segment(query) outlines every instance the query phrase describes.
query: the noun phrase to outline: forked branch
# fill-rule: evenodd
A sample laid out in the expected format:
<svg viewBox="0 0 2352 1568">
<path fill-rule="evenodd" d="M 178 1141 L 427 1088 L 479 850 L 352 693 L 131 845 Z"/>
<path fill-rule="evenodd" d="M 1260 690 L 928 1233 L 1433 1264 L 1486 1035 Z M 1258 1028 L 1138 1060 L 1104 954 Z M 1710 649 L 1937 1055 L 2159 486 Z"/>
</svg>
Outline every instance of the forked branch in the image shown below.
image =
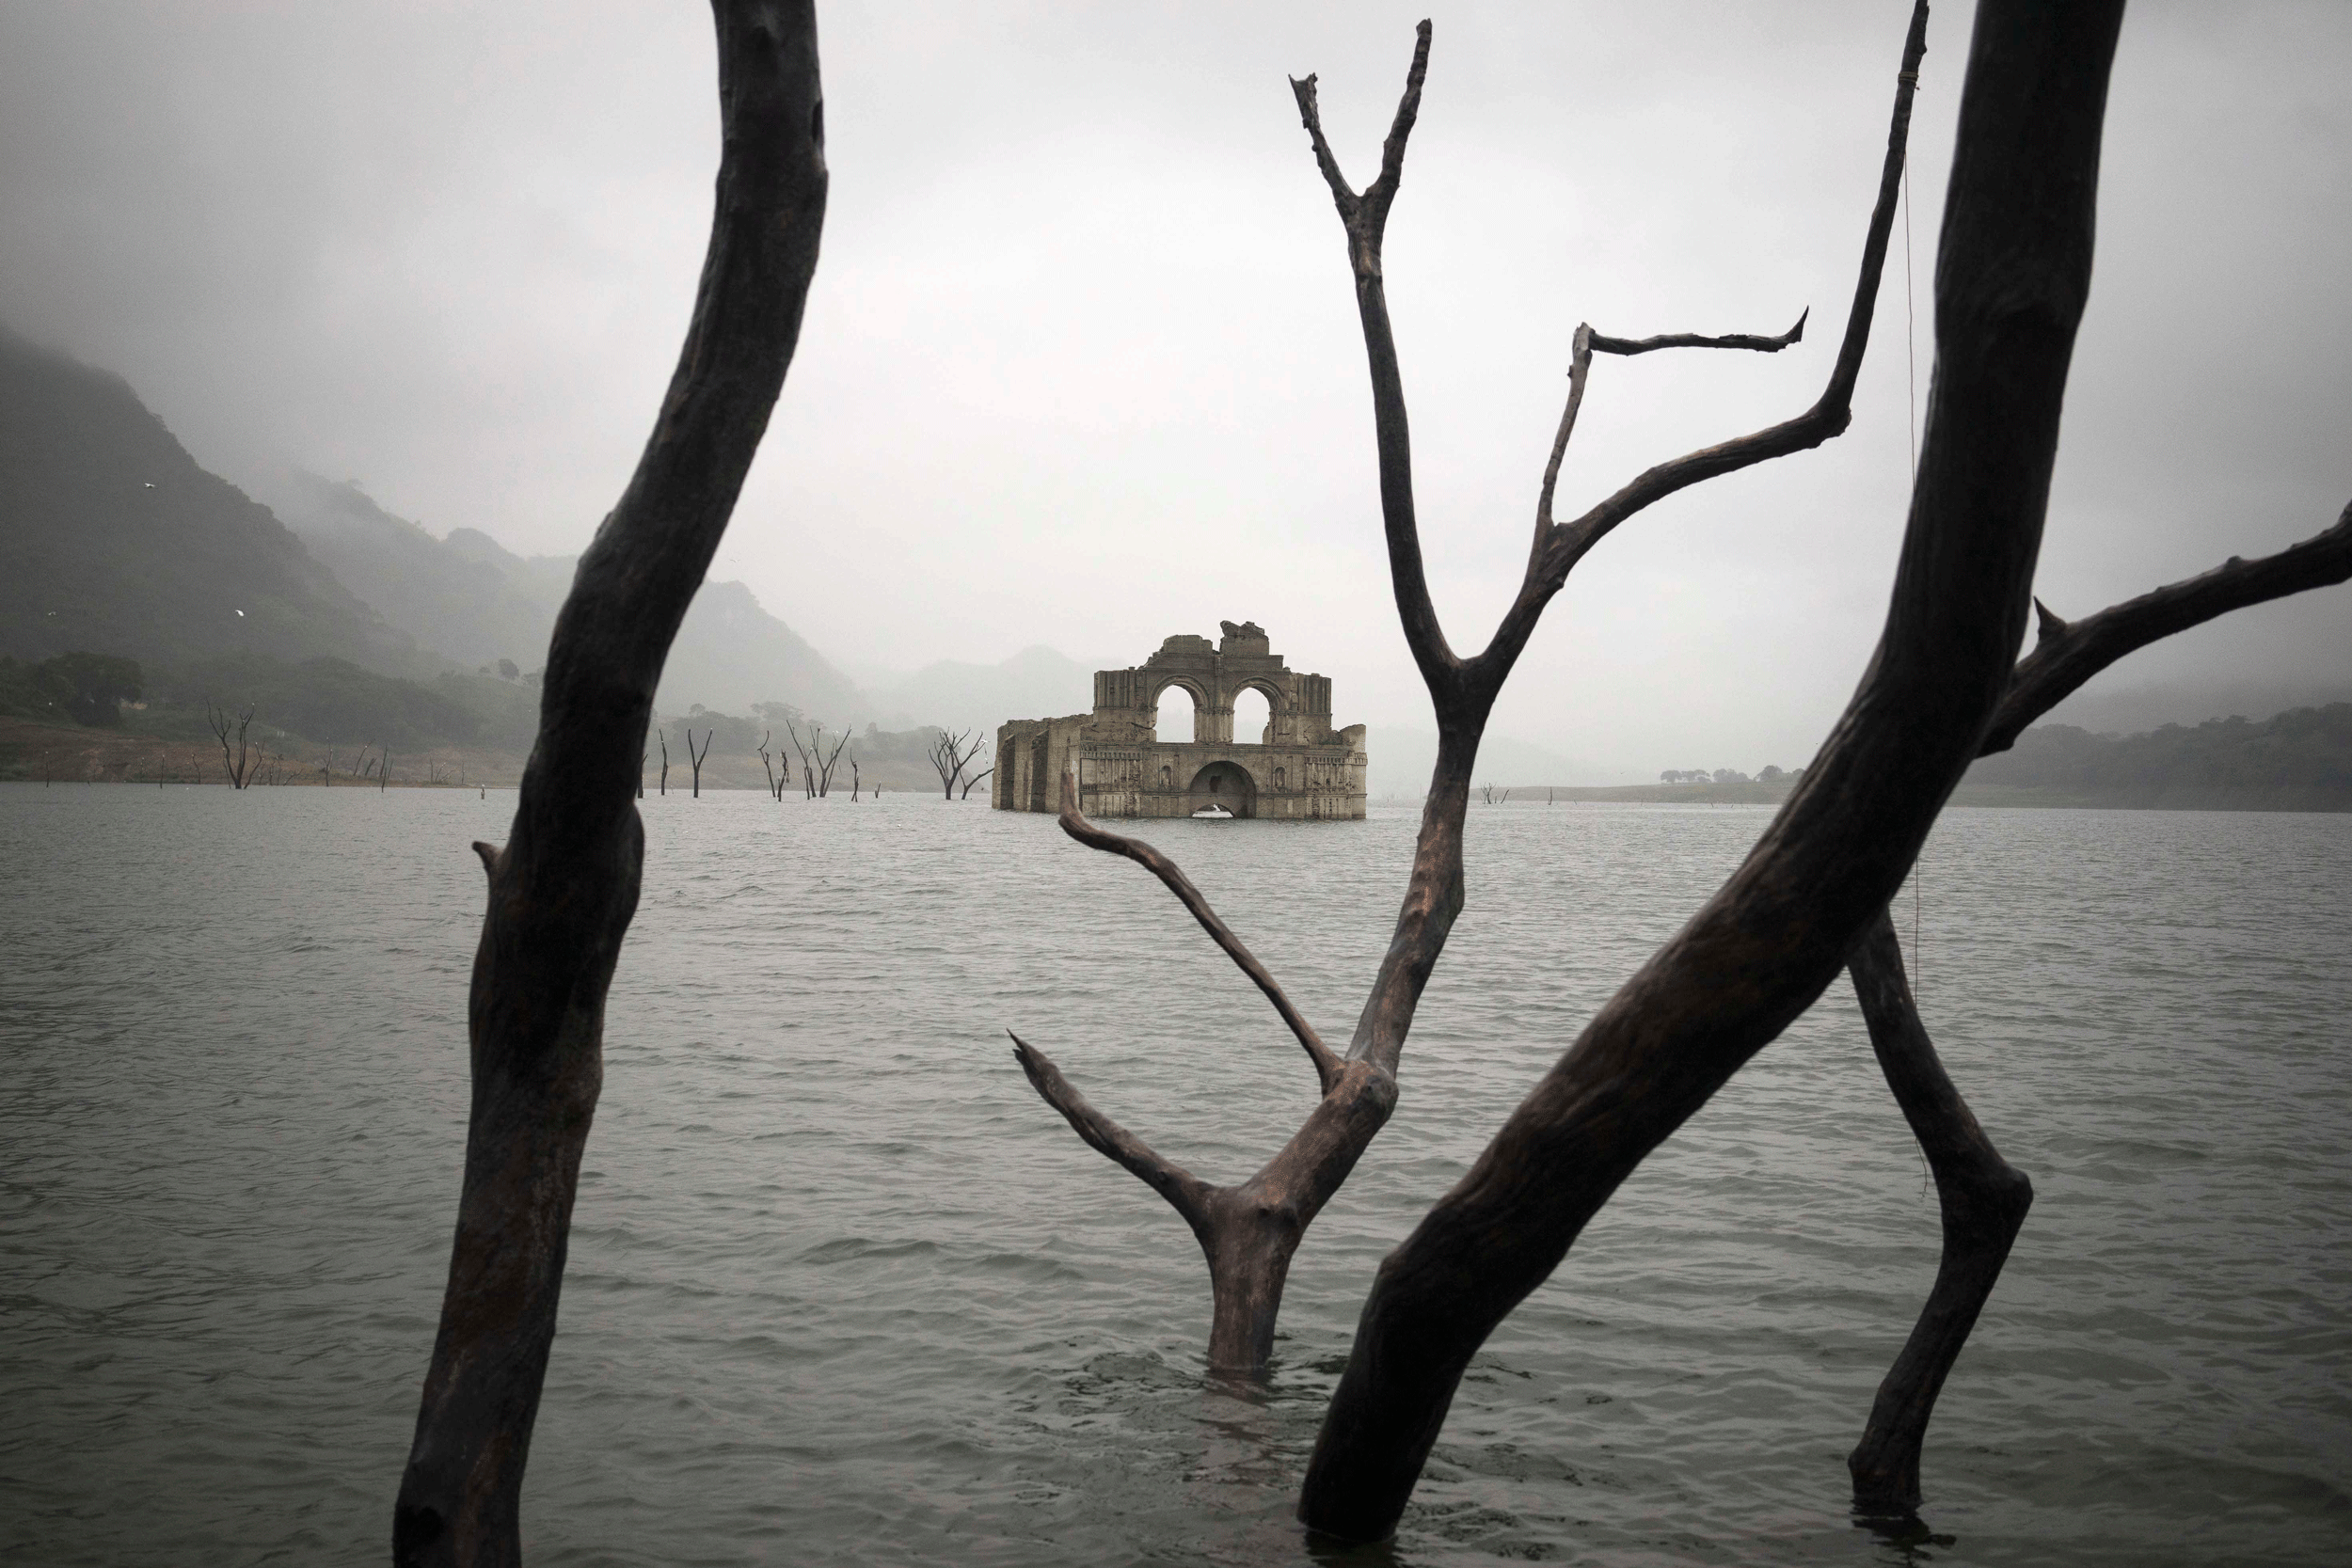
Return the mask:
<svg viewBox="0 0 2352 1568">
<path fill-rule="evenodd" d="M 1809 313 L 1809 307 L 1787 333 L 1774 337 L 1741 334 L 1711 336 L 1686 333 L 1660 335 L 1635 341 L 1597 335 L 1588 324 L 1581 324 L 1572 338 L 1569 394 L 1539 488 L 1536 530 L 1528 573 L 1531 581 L 1541 572 L 1546 547 L 1554 531 L 1553 504 L 1557 479 L 1588 382 L 1592 355 L 1598 352 L 1631 356 L 1670 348 L 1717 348 L 1775 353 L 1801 341 Z"/>
<path fill-rule="evenodd" d="M 1737 873 L 1621 988 L 1511 1116 L 1467 1174 L 1380 1266 L 1303 1484 L 1299 1515 L 1313 1529 L 1353 1541 L 1387 1536 L 1402 1513 L 1467 1366 L 1490 1331 L 1561 1262 L 1587 1222 L 1642 1161 L 1820 994 L 1899 884 L 2006 693 L 2029 599 L 2074 333 L 2089 289 L 2101 126 L 2121 2 L 2046 8 L 2026 0 L 1982 0 L 1963 87 L 1936 284 L 1937 379 L 1884 631 L 1860 687 L 1814 764 Z M 1465 689 L 1471 699 L 1495 689 L 1565 567 L 1613 522 L 1683 485 L 1842 430 L 1892 210 L 1925 24 L 1920 7 L 1907 40 L 1882 189 L 1846 344 L 1821 404 L 1801 420 L 1660 467 L 1552 537 L 1542 564 Z"/>
<path fill-rule="evenodd" d="M 1913 103 L 1925 49 L 1928 4 L 1917 0 L 1904 45 L 1879 187 L 1868 225 L 1846 328 L 1824 391 L 1813 405 L 1794 419 L 1653 467 L 1578 517 L 1564 525 L 1550 522 L 1550 472 L 1539 506 L 1538 539 L 1525 589 L 1481 661 L 1500 660 L 1502 667 L 1489 677 L 1497 685 L 1522 649 L 1544 603 L 1562 586 L 1576 562 L 1613 529 L 1646 507 L 1690 485 L 1772 459 L 1819 446 L 1850 426 L 1851 397 L 1868 341 L 1870 324 L 1899 197 Z M 1629 355 L 1673 347 L 1731 347 L 1775 353 L 1785 341 L 1738 334 L 1711 340 L 1689 333 L 1637 340 L 1606 338 L 1580 329 L 1577 350 Z M 1555 444 L 1552 473 L 1565 448 L 1584 379 L 1581 367 L 1572 366 L 1570 405 Z M 1803 316 L 1785 341 L 1799 340 L 1805 320 Z"/>
<path fill-rule="evenodd" d="M 2030 1180 L 2002 1159 L 1940 1062 L 1903 975 L 1900 943 L 1883 911 L 1849 958 L 1849 969 L 1882 1071 L 1930 1164 L 1938 1194 L 1944 1241 L 1939 1271 L 1911 1335 L 1879 1387 L 1861 1440 L 1848 1459 L 1857 1504 L 1867 1509 L 1900 1513 L 1920 1501 L 1920 1452 L 1940 1390 L 1991 1293 L 2031 1200 Z M 2013 670 L 2010 685 L 1978 755 L 1995 754 L 2093 675 L 2151 642 L 2242 608 L 2352 578 L 2352 503 L 2331 528 L 2281 552 L 2251 562 L 2235 558 L 2210 572 L 2159 589 L 2070 625 L 2036 601 L 2042 626 L 2038 646 Z"/>
<path fill-rule="evenodd" d="M 2017 666 L 2010 687 L 1979 752 L 1988 756 L 2009 749 L 2025 729 L 2105 668 L 2142 646 L 2234 610 L 2318 587 L 2352 580 L 2352 503 L 2348 503 L 2331 527 L 2278 553 L 2249 562 L 2236 557 L 2199 576 L 2170 584 L 2070 624 L 2036 601 L 2041 633 L 2033 652 Z"/>
</svg>

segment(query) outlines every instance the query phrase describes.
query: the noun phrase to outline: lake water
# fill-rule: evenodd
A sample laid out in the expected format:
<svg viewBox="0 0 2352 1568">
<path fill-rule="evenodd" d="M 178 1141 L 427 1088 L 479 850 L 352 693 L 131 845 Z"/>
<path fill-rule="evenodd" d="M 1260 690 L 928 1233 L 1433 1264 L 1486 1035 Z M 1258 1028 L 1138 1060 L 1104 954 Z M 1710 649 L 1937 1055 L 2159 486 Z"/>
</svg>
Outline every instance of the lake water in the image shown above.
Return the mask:
<svg viewBox="0 0 2352 1568">
<path fill-rule="evenodd" d="M 1213 1180 L 1254 1170 L 1312 1105 L 1312 1071 L 1260 998 L 1140 868 L 1073 845 L 1047 819 L 905 795 L 869 805 L 742 794 L 648 800 L 645 895 L 611 997 L 604 1098 L 585 1161 L 564 1306 L 524 1500 L 533 1563 L 1284 1564 L 1310 1560 L 1289 1507 L 1369 1275 L 1613 987 L 1698 905 L 1766 823 L 1760 808 L 1473 807 L 1467 909 L 1406 1052 L 1399 1110 L 1297 1255 L 1271 1390 L 1246 1400 L 1204 1385 L 1205 1268 L 1173 1212 L 1077 1140 L 1025 1085 L 1003 1031 L 1034 1040 L 1107 1113 Z M 1397 1543 L 1351 1562 L 2345 1563 L 2352 1541 L 2352 816 L 1960 810 L 1929 847 L 1917 911 L 1927 1022 L 1991 1133 L 2037 1183 L 2038 1204 L 1929 1434 L 1925 1534 L 1897 1540 L 1851 1521 L 1842 1460 L 1934 1271 L 1936 1208 L 1843 981 L 1640 1171 L 1473 1367 Z M 0 1560 L 40 1565 L 381 1561 L 447 1260 L 467 1107 L 464 994 L 483 890 L 469 839 L 502 836 L 512 795 L 0 785 Z M 1327 1035 L 1347 1036 L 1403 888 L 1414 816 L 1386 810 L 1366 823 L 1151 825 Z"/>
</svg>

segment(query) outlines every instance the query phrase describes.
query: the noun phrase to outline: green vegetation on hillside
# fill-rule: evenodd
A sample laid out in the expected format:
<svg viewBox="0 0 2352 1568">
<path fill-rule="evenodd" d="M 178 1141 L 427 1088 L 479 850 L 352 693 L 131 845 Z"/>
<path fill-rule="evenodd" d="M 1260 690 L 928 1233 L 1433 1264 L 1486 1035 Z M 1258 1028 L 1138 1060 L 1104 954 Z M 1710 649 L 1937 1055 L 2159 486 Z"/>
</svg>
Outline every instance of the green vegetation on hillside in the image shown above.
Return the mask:
<svg viewBox="0 0 2352 1568">
<path fill-rule="evenodd" d="M 2093 735 L 2074 726 L 2047 725 L 2026 731 L 2012 751 L 1981 760 L 1972 768 L 1956 798 L 1963 803 L 1992 803 L 1985 797 L 1995 792 L 2041 797 L 2048 802 L 2154 807 L 2338 811 L 2352 809 L 2352 703 L 2290 710 L 2258 722 L 2236 717 L 2122 736 Z"/>
<path fill-rule="evenodd" d="M 72 651 L 37 663 L 26 663 L 0 655 L 0 714 L 44 720 L 68 719 L 86 727 L 117 727 L 121 723 L 121 705 L 140 699 L 145 680 L 140 666 L 132 659 Z"/>
<path fill-rule="evenodd" d="M 154 667 L 205 657 L 258 655 L 285 660 L 332 655 L 393 673 L 424 673 L 436 666 L 334 578 L 265 508 L 199 465 L 121 379 L 35 347 L 0 328 L 0 652 L 33 660 L 78 650 L 101 650 Z"/>
</svg>

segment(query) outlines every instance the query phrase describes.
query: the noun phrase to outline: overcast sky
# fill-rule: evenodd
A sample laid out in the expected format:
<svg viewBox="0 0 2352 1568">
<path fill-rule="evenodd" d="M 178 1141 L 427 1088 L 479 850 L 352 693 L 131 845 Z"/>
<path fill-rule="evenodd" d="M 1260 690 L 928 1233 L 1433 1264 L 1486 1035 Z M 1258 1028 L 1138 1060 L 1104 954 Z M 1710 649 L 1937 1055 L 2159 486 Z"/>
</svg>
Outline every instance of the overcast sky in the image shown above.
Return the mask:
<svg viewBox="0 0 2352 1568">
<path fill-rule="evenodd" d="M 1293 662 L 1334 676 L 1339 722 L 1426 723 L 1426 705 L 1396 628 L 1380 543 L 1366 376 L 1339 229 L 1284 79 L 1319 71 L 1327 130 L 1353 182 L 1369 179 L 1424 6 L 909 4 L 821 10 L 832 201 L 800 355 L 718 565 L 853 673 L 1004 657 L 1041 641 L 1078 657 L 1134 662 L 1169 634 L 1254 617 Z M 205 464 L 253 486 L 287 462 L 346 479 L 437 531 L 474 525 L 525 553 L 577 551 L 623 486 L 672 368 L 706 235 L 717 139 L 709 16 L 698 4 L 0 3 L 0 321 L 126 376 Z M 1435 590 L 1455 646 L 1481 647 L 1518 582 L 1572 331 L 1779 331 L 1808 305 L 1822 328 L 1782 356 L 1665 355 L 1599 363 L 1562 486 L 1567 515 L 1656 460 L 1790 415 L 1819 394 L 1853 280 L 1908 9 L 1905 4 L 1453 6 L 1438 9 L 1429 83 L 1386 248 Z M 2352 496 L 2352 5 L 2137 5 L 2127 21 L 2108 118 L 2096 281 L 2075 363 L 2041 591 L 2065 614 L 2314 532 Z M 1612 536 L 1559 596 L 1498 711 L 1495 729 L 1608 768 L 1794 764 L 1808 756 L 1852 687 L 1876 634 L 1902 521 L 1908 400 L 1899 230 L 1851 433 L 1827 447 L 1682 494 Z M 2189 634 L 2108 680 L 2352 682 L 2352 607 L 2342 589 Z M 1934 234 L 1971 10 L 1947 3 L 1933 19 L 1913 148 L 1918 394 L 1924 407 Z"/>
</svg>

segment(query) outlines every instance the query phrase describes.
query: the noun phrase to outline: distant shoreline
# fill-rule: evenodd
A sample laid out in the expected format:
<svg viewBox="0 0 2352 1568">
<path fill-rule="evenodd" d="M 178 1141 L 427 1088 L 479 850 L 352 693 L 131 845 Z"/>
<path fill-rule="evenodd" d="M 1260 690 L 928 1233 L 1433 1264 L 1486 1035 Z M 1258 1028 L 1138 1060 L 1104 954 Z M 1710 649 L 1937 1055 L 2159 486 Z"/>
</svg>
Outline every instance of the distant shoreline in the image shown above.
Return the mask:
<svg viewBox="0 0 2352 1568">
<path fill-rule="evenodd" d="M 2005 808 L 2352 813 L 2352 792 L 2290 787 L 2273 789 L 2159 786 L 2104 789 L 1963 784 L 1947 804 L 1966 808 Z M 1636 784 L 1611 786 L 1510 785 L 1508 802 L 1501 799 L 1507 786 L 1496 784 L 1497 805 L 1542 807 L 1548 795 L 1559 803 L 1580 802 L 1707 805 L 1776 805 L 1786 800 L 1793 784 L 1751 783 L 1724 784 Z M 1373 805 L 1418 806 L 1422 796 L 1390 795 L 1374 799 Z M 1473 811 L 1486 804 L 1475 788 L 1470 798 Z"/>
</svg>

